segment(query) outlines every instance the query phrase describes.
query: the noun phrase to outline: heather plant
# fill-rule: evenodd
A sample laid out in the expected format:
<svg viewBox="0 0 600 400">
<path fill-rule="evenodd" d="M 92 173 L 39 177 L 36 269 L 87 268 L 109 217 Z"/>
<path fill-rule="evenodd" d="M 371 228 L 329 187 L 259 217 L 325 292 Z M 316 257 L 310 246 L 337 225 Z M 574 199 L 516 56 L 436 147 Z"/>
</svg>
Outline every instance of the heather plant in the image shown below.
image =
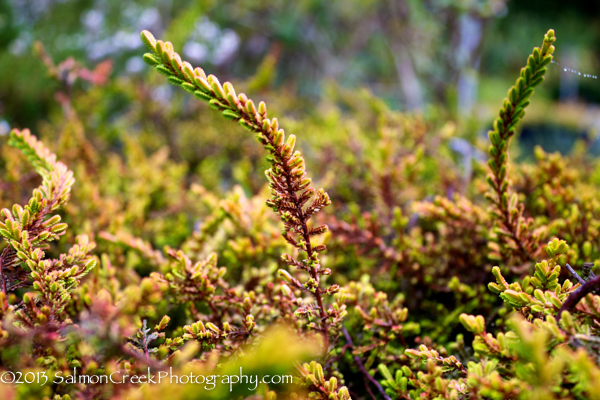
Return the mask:
<svg viewBox="0 0 600 400">
<path fill-rule="evenodd" d="M 85 236 L 81 236 L 76 239 L 77 243 L 65 254 L 56 259 L 46 259 L 43 249 L 48 248 L 50 242 L 58 239 L 67 228 L 67 224 L 61 222 L 60 215 L 52 214 L 69 201 L 71 187 L 74 182 L 73 173 L 40 143 L 28 130 L 20 131 L 14 130 L 11 134 L 10 144 L 23 152 L 44 180 L 35 191 L 26 206 L 15 204 L 11 210 L 2 209 L 3 221 L 0 226 L 0 231 L 8 246 L 4 248 L 0 257 L 0 281 L 3 309 L 8 307 L 8 294 L 24 287 L 32 287 L 34 291 L 23 296 L 23 302 L 14 314 L 22 325 L 32 328 L 38 324 L 51 331 L 60 328 L 66 317 L 63 311 L 70 299 L 70 294 L 84 276 L 95 266 L 97 261 L 90 254 L 96 245 Z"/>
<path fill-rule="evenodd" d="M 1 211 L 0 232 L 5 239 L 1 259 L 1 370 L 64 377 L 53 385 L 1 383 L 4 398 L 58 399 L 81 398 L 224 398 L 407 399 L 596 398 L 598 368 L 598 247 L 597 161 L 582 157 L 580 146 L 570 157 L 536 150 L 534 163 L 514 163 L 508 149 L 535 88 L 542 83 L 554 51 L 554 31 L 550 30 L 528 59 L 488 135 L 489 142 L 460 138 L 461 120 L 396 112 L 367 91 L 352 92 L 333 86 L 320 108 L 301 118 L 286 116 L 302 103 L 285 94 L 262 93 L 281 118 L 225 83 L 182 60 L 171 44 L 142 31 L 142 40 L 150 50 L 143 59 L 181 91 L 162 103 L 149 95 L 162 76 L 149 76 L 150 83 L 88 79 L 94 73 L 70 59 L 56 65 L 39 44 L 37 50 L 52 79 L 58 80 L 60 111 L 40 127 L 41 142 L 27 130 L 14 130 L 2 152 L 0 201 L 26 204 Z M 75 373 L 94 375 L 178 374 L 192 376 L 234 376 L 242 368 L 245 374 L 294 376 L 294 382 L 248 385 L 217 381 L 215 385 L 156 383 L 68 382 Z M 90 111 L 91 104 L 104 111 L 112 102 L 134 106 L 112 119 Z M 251 89 L 270 72 L 268 61 L 247 84 Z M 31 163 L 43 181 L 30 197 L 26 190 L 40 180 L 26 169 Z M 258 145 L 251 143 L 233 121 L 255 134 Z M 78 91 L 73 82 L 80 78 L 90 85 L 88 92 Z M 490 143 L 487 166 L 479 162 Z M 201 150 L 207 144 L 217 151 Z"/>
</svg>

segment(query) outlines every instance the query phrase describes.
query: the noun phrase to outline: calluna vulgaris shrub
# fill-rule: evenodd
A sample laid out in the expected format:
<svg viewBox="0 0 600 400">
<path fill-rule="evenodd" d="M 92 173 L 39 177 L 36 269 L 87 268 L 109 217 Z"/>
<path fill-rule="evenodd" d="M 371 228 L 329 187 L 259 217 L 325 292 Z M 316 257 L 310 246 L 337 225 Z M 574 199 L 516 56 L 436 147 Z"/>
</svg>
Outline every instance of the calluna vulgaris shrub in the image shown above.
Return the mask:
<svg viewBox="0 0 600 400">
<path fill-rule="evenodd" d="M 63 110 L 39 128 L 44 144 L 26 129 L 13 131 L 2 149 L 0 202 L 17 204 L 0 212 L 0 231 L 5 243 L 0 256 L 1 391 L 3 399 L 150 399 L 295 398 L 328 399 L 600 399 L 600 276 L 593 273 L 600 255 L 600 162 L 584 157 L 581 144 L 570 157 L 536 150 L 534 163 L 514 164 L 509 158 L 509 146 L 536 86 L 542 83 L 554 50 L 554 32 L 550 30 L 528 59 L 491 129 L 487 168 L 470 159 L 461 167 L 450 145 L 461 123 L 394 112 L 368 93 L 331 88 L 331 98 L 301 118 L 284 117 L 301 105 L 286 94 L 267 93 L 282 115 L 280 119 L 226 83 L 181 59 L 170 44 L 142 31 L 142 40 L 150 50 L 143 59 L 174 84 L 254 134 L 262 150 L 200 103 L 175 95 L 166 104 L 152 98 L 149 84 L 131 81 L 106 82 L 106 66 L 90 72 L 70 59 L 56 66 L 39 44 L 37 51 L 60 87 L 57 96 Z M 177 384 L 168 379 L 141 385 L 122 376 L 161 374 L 217 376 L 215 384 Z M 294 375 L 293 382 L 249 385 L 221 379 L 239 374 L 241 367 L 245 375 Z M 118 382 L 78 380 L 78 375 L 119 377 Z M 87 93 L 76 88 L 79 78 L 93 82 Z M 116 115 L 107 111 L 115 101 L 128 111 Z M 269 190 L 264 190 L 259 171 L 264 171 Z M 306 170 L 310 169 L 320 185 L 314 185 Z M 297 147 L 311 155 L 305 161 Z M 345 113 L 334 106 L 341 101 Z"/>
</svg>

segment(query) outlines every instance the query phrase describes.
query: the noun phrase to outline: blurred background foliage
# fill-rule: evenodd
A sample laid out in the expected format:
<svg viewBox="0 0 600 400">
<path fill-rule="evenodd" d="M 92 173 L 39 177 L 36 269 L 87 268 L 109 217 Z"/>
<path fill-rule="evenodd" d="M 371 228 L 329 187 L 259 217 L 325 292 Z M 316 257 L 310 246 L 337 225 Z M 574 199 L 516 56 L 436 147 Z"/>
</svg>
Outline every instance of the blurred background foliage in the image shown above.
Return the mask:
<svg viewBox="0 0 600 400">
<path fill-rule="evenodd" d="M 98 122 L 118 119 L 135 105 L 125 91 L 117 89 L 127 82 L 139 86 L 146 71 L 138 54 L 142 51 L 138 35 L 140 30 L 147 29 L 170 39 L 186 59 L 228 79 L 254 77 L 247 87 L 250 94 L 275 88 L 303 96 L 295 112 L 313 112 L 313 103 L 327 96 L 331 83 L 350 90 L 367 87 L 393 109 L 406 110 L 416 109 L 431 113 L 440 112 L 440 106 L 453 118 L 474 119 L 460 131 L 473 136 L 485 130 L 505 90 L 512 82 L 511 74 L 522 64 L 535 34 L 552 27 L 561 39 L 557 57 L 560 66 L 551 65 L 550 82 L 544 88 L 546 105 L 539 101 L 536 109 L 545 111 L 570 104 L 572 113 L 556 113 L 551 138 L 566 132 L 581 135 L 598 129 L 598 109 L 591 104 L 600 102 L 600 81 L 561 71 L 564 67 L 599 76 L 600 4 L 586 1 L 426 0 L 359 0 L 333 1 L 303 0 L 292 2 L 277 0 L 222 1 L 208 0 L 115 1 L 67 0 L 0 0 L 0 133 L 6 133 L 8 125 L 19 127 L 30 126 L 37 134 L 39 122 L 48 119 L 57 105 L 54 98 L 57 83 L 48 79 L 44 66 L 32 54 L 33 41 L 40 40 L 55 60 L 61 61 L 71 56 L 89 68 L 111 59 L 110 85 L 93 109 Z M 154 79 L 147 96 L 165 103 L 174 95 L 164 82 Z M 529 118 L 523 135 L 538 138 L 545 127 L 537 126 L 540 118 Z M 564 115 L 577 116 L 564 121 Z M 547 140 L 546 147 L 556 140 Z M 187 157 L 179 152 L 176 157 Z"/>
</svg>

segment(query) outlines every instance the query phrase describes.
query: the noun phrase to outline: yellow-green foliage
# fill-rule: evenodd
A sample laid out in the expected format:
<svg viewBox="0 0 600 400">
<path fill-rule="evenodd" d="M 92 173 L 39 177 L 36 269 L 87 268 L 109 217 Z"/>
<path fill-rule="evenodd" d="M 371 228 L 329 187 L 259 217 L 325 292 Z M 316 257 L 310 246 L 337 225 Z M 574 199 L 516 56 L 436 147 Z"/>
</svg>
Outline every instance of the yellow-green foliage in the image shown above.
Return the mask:
<svg viewBox="0 0 600 400">
<path fill-rule="evenodd" d="M 70 375 L 75 367 L 83 374 L 140 374 L 172 370 L 175 374 L 232 375 L 243 369 L 245 375 L 294 375 L 294 384 L 227 385 L 133 384 L 1 385 L 5 398 L 42 399 L 104 398 L 125 399 L 301 398 L 322 399 L 585 399 L 598 397 L 599 367 L 600 278 L 595 275 L 600 254 L 600 207 L 597 173 L 600 164 L 577 153 L 567 157 L 537 149 L 533 164 L 515 164 L 507 151 L 535 86 L 541 84 L 555 47 L 552 29 L 528 59 L 491 130 L 488 166 L 476 158 L 489 143 L 459 135 L 466 122 L 446 118 L 444 113 L 418 115 L 395 112 L 367 91 L 348 91 L 335 86 L 311 109 L 287 92 L 262 92 L 266 101 L 257 104 L 225 83 L 182 60 L 170 43 L 157 40 L 145 30 L 141 38 L 150 50 L 143 58 L 166 78 L 153 73 L 143 82 L 122 80 L 60 94 L 61 109 L 37 129 L 40 141 L 27 130 L 14 130 L 0 150 L 0 200 L 4 208 L 0 213 L 0 235 L 5 238 L 0 259 L 0 370 Z M 273 60 L 268 58 L 256 76 L 234 86 L 259 90 L 271 78 Z M 167 101 L 151 94 L 167 81 L 185 90 L 173 91 Z M 453 149 L 458 139 L 469 145 L 469 156 L 458 156 Z M 37 50 L 52 73 L 57 69 L 41 47 Z M 63 62 L 71 77 L 78 80 L 80 68 Z"/>
</svg>

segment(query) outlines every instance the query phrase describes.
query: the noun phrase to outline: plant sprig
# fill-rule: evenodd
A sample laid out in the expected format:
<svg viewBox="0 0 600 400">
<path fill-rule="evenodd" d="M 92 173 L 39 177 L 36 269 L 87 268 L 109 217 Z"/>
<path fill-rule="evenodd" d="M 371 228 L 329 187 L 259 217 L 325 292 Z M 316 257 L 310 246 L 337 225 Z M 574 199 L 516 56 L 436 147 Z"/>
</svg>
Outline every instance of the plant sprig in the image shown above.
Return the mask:
<svg viewBox="0 0 600 400">
<path fill-rule="evenodd" d="M 26 206 L 15 204 L 11 210 L 5 208 L 0 211 L 0 234 L 8 244 L 0 256 L 0 286 L 5 304 L 7 293 L 20 288 L 32 286 L 36 293 L 26 293 L 23 298 L 24 309 L 18 311 L 17 316 L 26 324 L 33 326 L 37 324 L 55 324 L 66 318 L 63 312 L 70 299 L 70 294 L 83 278 L 97 263 L 96 258 L 90 255 L 96 244 L 83 235 L 77 237 L 77 243 L 57 259 L 46 259 L 44 249 L 48 248 L 49 242 L 56 240 L 66 232 L 67 224 L 61 222 L 60 215 L 49 215 L 66 204 L 70 197 L 70 191 L 74 182 L 73 173 L 66 165 L 56 159 L 56 155 L 52 153 L 26 129 L 21 131 L 15 129 L 11 133 L 9 144 L 21 150 L 42 177 L 42 184 L 34 190 L 31 198 Z"/>
<path fill-rule="evenodd" d="M 525 218 L 523 214 L 523 205 L 518 203 L 517 193 L 512 193 L 508 176 L 508 149 L 517 125 L 525 114 L 525 109 L 530 103 L 529 98 L 534 92 L 534 88 L 542 83 L 547 70 L 546 66 L 551 63 L 553 57 L 555 37 L 554 30 L 550 29 L 546 34 L 541 48 L 536 47 L 528 58 L 526 67 L 522 68 L 515 85 L 510 89 L 497 118 L 488 134 L 491 142 L 489 152 L 491 157 L 488 162 L 491 172 L 487 179 L 492 190 L 485 195 L 493 204 L 490 212 L 496 221 L 496 232 L 498 236 L 498 244 L 492 246 L 493 256 L 498 259 L 507 259 L 508 255 L 512 255 L 521 262 L 526 262 L 535 260 L 542 234 L 542 229 L 534 230 L 532 218 Z"/>
<path fill-rule="evenodd" d="M 311 237 L 328 231 L 327 225 L 310 228 L 308 222 L 312 216 L 331 203 L 329 196 L 323 189 L 316 190 L 311 187 L 311 179 L 307 176 L 304 159 L 299 151 L 294 151 L 296 139 L 295 135 L 289 135 L 286 140 L 284 130 L 280 128 L 277 118 L 268 119 L 266 104 L 261 101 L 258 106 L 243 93 L 237 95 L 231 83 L 227 82 L 222 85 L 214 75 L 208 75 L 200 68 L 194 68 L 175 52 L 171 43 L 155 39 L 149 31 L 143 31 L 140 36 L 151 52 L 144 55 L 144 60 L 167 78 L 170 83 L 181 87 L 199 99 L 208 102 L 213 109 L 221 111 L 224 117 L 239 124 L 249 130 L 256 133 L 259 141 L 269 153 L 267 159 L 272 166 L 265 173 L 269 182 L 272 198 L 266 202 L 280 217 L 284 225 L 282 237 L 307 257 L 300 260 L 286 254 L 282 255 L 282 260 L 289 265 L 308 272 L 310 278 L 304 284 L 293 278 L 287 271 L 280 271 L 282 277 L 293 287 L 312 294 L 316 301 L 316 307 L 306 307 L 301 310 L 311 320 L 315 311 L 318 323 L 312 322 L 308 326 L 324 334 L 325 349 L 329 349 L 330 337 L 330 324 L 340 320 L 338 308 L 325 309 L 324 296 L 338 292 L 337 284 L 327 288 L 321 288 L 321 276 L 331 274 L 330 270 L 321 266 L 319 253 L 325 250 L 325 245 L 314 246 Z"/>
</svg>

